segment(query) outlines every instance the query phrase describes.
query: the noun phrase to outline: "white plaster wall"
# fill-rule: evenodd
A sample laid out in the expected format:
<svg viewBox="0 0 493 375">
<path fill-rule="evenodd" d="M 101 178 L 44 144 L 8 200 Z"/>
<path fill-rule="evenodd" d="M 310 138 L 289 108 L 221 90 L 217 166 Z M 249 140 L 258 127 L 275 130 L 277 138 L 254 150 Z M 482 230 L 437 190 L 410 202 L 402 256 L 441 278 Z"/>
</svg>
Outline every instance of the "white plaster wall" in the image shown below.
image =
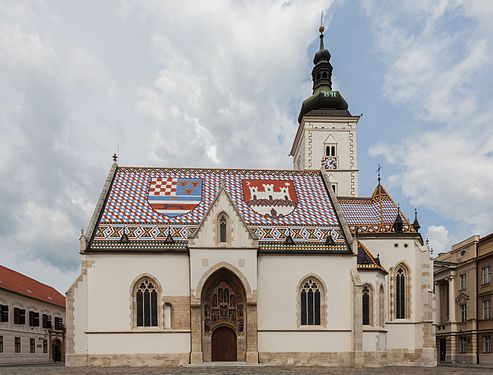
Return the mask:
<svg viewBox="0 0 493 375">
<path fill-rule="evenodd" d="M 422 271 L 423 260 L 426 260 L 427 253 L 421 245 L 413 239 L 396 239 L 392 238 L 382 239 L 369 239 L 365 238 L 360 240 L 371 250 L 373 254 L 380 254 L 380 260 L 383 266 L 389 271 L 401 263 L 406 264 L 411 273 L 411 314 L 410 319 L 402 319 L 394 321 L 392 316 L 390 316 L 390 283 L 391 273 L 386 277 L 385 286 L 386 324 L 385 328 L 388 329 L 387 345 L 388 349 L 399 348 L 409 348 L 414 349 L 423 347 L 423 326 L 421 323 L 424 317 L 423 305 L 425 296 L 422 293 L 428 293 L 428 290 L 423 291 L 421 287 L 422 281 Z M 407 248 L 403 245 L 408 244 Z"/>
<path fill-rule="evenodd" d="M 415 332 L 415 328 L 416 328 L 414 324 L 398 323 L 387 323 L 386 329 L 388 329 L 387 338 L 387 345 L 388 349 L 399 348 L 403 348 L 414 349 L 418 348 L 415 343 L 415 339 L 416 337 Z"/>
<path fill-rule="evenodd" d="M 420 320 L 422 316 L 423 311 L 421 303 L 421 266 L 419 262 L 421 250 L 414 239 L 398 239 L 394 238 L 380 239 L 371 239 L 366 238 L 360 239 L 369 249 L 375 255 L 380 254 L 380 260 L 383 267 L 388 271 L 397 266 L 398 264 L 403 263 L 410 269 L 411 273 L 412 296 L 411 307 L 411 317 L 410 321 Z M 391 318 L 389 314 L 390 292 L 390 273 L 386 278 L 385 294 L 387 319 Z M 406 243 L 408 247 L 403 247 Z M 393 246 L 397 243 L 397 247 Z"/>
<path fill-rule="evenodd" d="M 127 330 L 131 328 L 130 304 L 131 300 L 131 287 L 133 283 L 140 275 L 147 274 L 152 275 L 162 288 L 162 296 L 189 296 L 189 262 L 187 254 L 99 254 L 95 255 L 88 255 L 86 259 L 95 261 L 93 265 L 88 269 L 88 331 L 114 331 Z"/>
<path fill-rule="evenodd" d="M 339 255 L 323 256 L 298 255 L 292 256 L 260 255 L 258 259 L 258 273 L 257 312 L 259 335 L 259 345 L 266 351 L 310 351 L 307 342 L 303 337 L 316 337 L 323 341 L 329 338 L 341 337 L 341 340 L 331 340 L 323 346 L 317 346 L 317 351 L 345 351 L 351 349 L 352 309 L 352 284 L 349 270 L 356 267 L 356 257 Z M 315 274 L 326 285 L 327 317 L 327 325 L 323 327 L 298 327 L 297 316 L 297 306 L 299 299 L 297 289 L 300 282 L 309 274 Z M 298 331 L 317 330 L 344 330 L 348 332 L 261 332 L 265 330 L 284 331 L 289 330 Z"/>
<path fill-rule="evenodd" d="M 168 353 L 181 353 L 190 351 L 190 333 L 136 333 L 112 334 L 88 334 L 89 354 L 146 354 L 157 353 L 161 354 Z"/>
<path fill-rule="evenodd" d="M 76 283 L 71 291 L 74 299 L 74 319 L 73 323 L 74 327 L 74 354 L 87 354 L 87 337 L 85 333 L 87 331 L 88 323 L 88 306 L 89 304 L 87 292 L 87 276 L 83 276 L 80 281 Z"/>
<path fill-rule="evenodd" d="M 382 335 L 378 332 L 373 332 L 363 331 L 363 345 L 362 347 L 363 351 L 381 351 L 382 349 L 379 344 L 380 344 L 380 335 Z"/>
<path fill-rule="evenodd" d="M 351 332 L 326 332 L 306 331 L 304 332 L 259 332 L 258 336 L 259 344 L 259 352 L 338 352 L 351 350 Z"/>
</svg>

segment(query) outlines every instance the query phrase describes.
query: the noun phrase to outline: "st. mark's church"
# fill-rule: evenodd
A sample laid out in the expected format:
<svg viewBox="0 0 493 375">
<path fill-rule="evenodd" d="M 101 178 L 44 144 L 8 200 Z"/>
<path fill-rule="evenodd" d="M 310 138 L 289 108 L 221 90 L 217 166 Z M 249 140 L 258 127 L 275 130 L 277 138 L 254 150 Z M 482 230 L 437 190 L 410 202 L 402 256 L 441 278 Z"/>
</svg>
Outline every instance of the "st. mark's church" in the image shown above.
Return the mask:
<svg viewBox="0 0 493 375">
<path fill-rule="evenodd" d="M 408 365 L 434 366 L 436 362 L 432 321 L 432 279 L 430 254 L 421 237 L 417 218 L 411 224 L 379 181 L 370 197 L 358 196 L 357 127 L 359 116 L 352 116 L 340 92 L 332 90 L 330 54 L 323 44 L 323 30 L 321 26 L 320 48 L 314 56 L 313 95 L 304 101 L 298 118 L 299 126 L 292 145 L 293 169 L 284 170 L 164 168 L 124 167 L 113 163 L 86 232 L 80 237 L 81 273 L 67 292 L 66 361 L 67 366 L 178 365 L 223 361 L 284 365 L 367 366 Z"/>
</svg>

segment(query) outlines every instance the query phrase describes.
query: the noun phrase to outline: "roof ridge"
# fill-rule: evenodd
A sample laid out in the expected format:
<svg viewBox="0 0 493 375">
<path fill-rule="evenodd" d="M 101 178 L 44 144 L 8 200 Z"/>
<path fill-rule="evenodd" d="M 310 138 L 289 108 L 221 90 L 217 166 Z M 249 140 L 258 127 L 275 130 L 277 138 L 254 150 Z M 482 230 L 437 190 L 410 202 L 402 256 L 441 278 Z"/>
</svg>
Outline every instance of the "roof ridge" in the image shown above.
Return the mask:
<svg viewBox="0 0 493 375">
<path fill-rule="evenodd" d="M 306 169 L 302 170 L 286 169 L 274 169 L 252 168 L 224 168 L 202 167 L 169 167 L 147 166 L 122 166 L 118 165 L 118 170 L 123 171 L 135 169 L 154 170 L 180 170 L 203 171 L 247 171 L 270 172 L 288 172 L 294 174 L 320 174 L 320 170 L 310 170 Z"/>
</svg>

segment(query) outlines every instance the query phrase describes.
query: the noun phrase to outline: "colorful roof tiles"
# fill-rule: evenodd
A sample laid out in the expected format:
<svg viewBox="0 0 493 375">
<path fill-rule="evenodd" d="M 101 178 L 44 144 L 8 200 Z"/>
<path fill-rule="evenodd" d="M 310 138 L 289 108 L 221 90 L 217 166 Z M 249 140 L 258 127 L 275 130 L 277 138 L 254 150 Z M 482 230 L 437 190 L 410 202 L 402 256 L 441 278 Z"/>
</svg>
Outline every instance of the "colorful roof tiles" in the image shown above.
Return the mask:
<svg viewBox="0 0 493 375">
<path fill-rule="evenodd" d="M 375 189 L 371 197 L 337 197 L 345 218 L 350 228 L 353 233 L 357 232 L 362 234 L 369 233 L 390 233 L 394 232 L 393 225 L 397 216 L 398 211 L 398 207 L 390 196 L 380 183 Z M 416 233 L 414 229 L 405 216 L 401 213 L 403 224 L 403 232 L 412 233 Z"/>
<path fill-rule="evenodd" d="M 164 240 L 170 231 L 176 240 L 186 240 L 197 229 L 221 188 L 227 192 L 246 224 L 260 240 L 275 241 L 283 241 L 288 231 L 295 240 L 321 242 L 329 235 L 339 244 L 345 243 L 343 234 L 320 172 L 314 171 L 227 169 L 151 168 L 118 167 L 93 239 L 101 247 L 101 241 L 119 240 L 125 232 L 130 242 L 137 240 L 141 241 Z"/>
</svg>

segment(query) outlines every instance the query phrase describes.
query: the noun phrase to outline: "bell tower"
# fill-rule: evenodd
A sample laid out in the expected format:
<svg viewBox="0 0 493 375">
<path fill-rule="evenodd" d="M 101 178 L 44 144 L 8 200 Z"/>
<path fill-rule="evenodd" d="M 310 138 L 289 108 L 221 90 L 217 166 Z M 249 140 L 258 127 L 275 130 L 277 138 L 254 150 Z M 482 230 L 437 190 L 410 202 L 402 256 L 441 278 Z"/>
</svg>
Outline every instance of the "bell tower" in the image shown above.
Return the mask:
<svg viewBox="0 0 493 375">
<path fill-rule="evenodd" d="M 313 94 L 303 102 L 298 119 L 299 126 L 289 155 L 293 157 L 293 166 L 295 170 L 316 170 L 325 169 L 328 174 L 332 189 L 338 196 L 358 196 L 358 175 L 356 129 L 360 116 L 352 116 L 348 109 L 348 104 L 339 92 L 332 89 L 332 72 L 333 68 L 330 62 L 331 55 L 324 45 L 324 26 L 320 25 L 320 47 L 313 59 L 314 66 L 312 71 L 313 89 Z"/>
</svg>

